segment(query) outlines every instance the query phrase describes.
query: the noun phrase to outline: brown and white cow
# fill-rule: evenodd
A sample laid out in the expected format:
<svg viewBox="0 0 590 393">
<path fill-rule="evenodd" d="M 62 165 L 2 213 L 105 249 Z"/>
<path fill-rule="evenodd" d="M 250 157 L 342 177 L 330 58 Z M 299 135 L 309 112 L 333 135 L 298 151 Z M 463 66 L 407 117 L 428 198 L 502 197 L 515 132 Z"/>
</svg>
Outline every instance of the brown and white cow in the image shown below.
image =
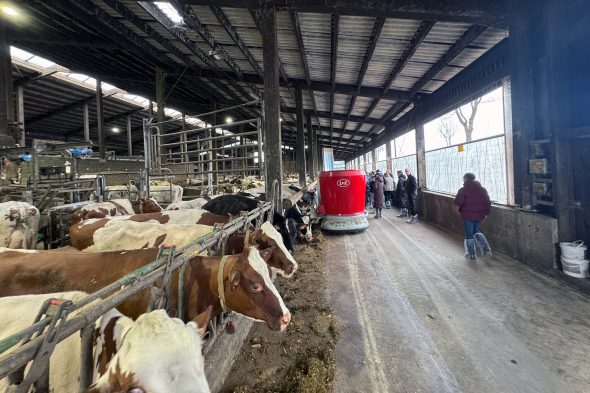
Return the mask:
<svg viewBox="0 0 590 393">
<path fill-rule="evenodd" d="M 39 225 L 40 216 L 39 211 L 36 207 L 26 202 L 13 201 L 0 203 L 0 247 L 5 247 L 17 249 L 35 249 L 37 242 L 37 233 Z"/>
<path fill-rule="evenodd" d="M 186 324 L 178 319 L 170 318 L 162 309 L 140 316 L 135 322 L 114 309 L 104 314 L 96 323 L 94 350 L 94 384 L 88 392 L 101 392 L 128 391 L 134 387 L 140 387 L 142 392 L 210 392 L 204 373 L 200 337 L 204 331 L 193 321 Z M 0 298 L 0 314 L 3 322 L 0 326 L 0 339 L 9 336 L 27 327 L 31 324 L 45 300 L 51 298 L 70 300 L 76 303 L 88 296 L 83 292 L 66 292 L 38 295 L 26 295 Z M 51 365 L 49 379 L 51 392 L 78 392 L 80 369 L 79 357 L 81 349 L 79 335 L 74 334 L 57 344 L 51 358 Z M 204 327 L 210 313 L 199 315 L 200 325 Z M 0 382 L 0 391 L 6 391 L 6 378 Z M 72 312 L 73 317 L 85 308 Z M 169 372 L 160 373 L 163 368 Z"/>
<path fill-rule="evenodd" d="M 158 212 L 162 211 L 162 208 L 154 198 L 141 198 L 136 201 L 131 201 L 127 199 L 116 199 L 106 202 L 99 202 L 86 205 L 74 212 L 71 216 L 70 224 L 73 225 L 84 220 L 96 218 L 102 218 L 110 216 L 120 216 L 147 213 Z"/>
<path fill-rule="evenodd" d="M 70 227 L 70 240 L 73 247 L 88 253 L 123 250 L 132 250 L 144 248 L 157 247 L 162 244 L 171 244 L 180 247 L 188 244 L 213 231 L 214 227 L 205 225 L 195 224 L 191 225 L 171 224 L 164 225 L 152 222 L 140 222 L 125 220 L 112 220 L 104 218 L 83 221 Z"/>
<path fill-rule="evenodd" d="M 178 210 L 197 209 L 201 209 L 203 205 L 204 205 L 211 200 L 216 198 L 221 195 L 212 195 L 214 196 L 201 197 L 197 198 L 187 201 L 183 201 L 175 203 L 172 203 L 166 207 L 166 210 Z"/>
<path fill-rule="evenodd" d="M 189 262 L 184 282 L 185 290 L 186 320 L 191 320 L 211 306 L 214 316 L 223 309 L 220 293 L 224 295 L 226 305 L 231 310 L 257 320 L 265 321 L 272 330 L 284 330 L 290 321 L 290 314 L 269 276 L 266 262 L 273 250 L 267 249 L 259 252 L 255 247 L 246 247 L 243 253 L 226 257 L 224 269 L 220 270 L 221 257 L 193 257 Z M 104 287 L 155 259 L 159 250 L 152 248 L 131 251 L 96 253 L 92 254 L 69 252 L 0 249 L 0 297 L 77 290 L 92 292 Z M 131 318 L 136 318 L 148 308 L 151 290 L 147 288 L 118 306 L 119 311 Z M 178 275 L 176 271 L 172 276 L 172 294 L 178 294 Z M 172 296 L 165 308 L 171 311 L 177 308 L 177 296 Z M 218 284 L 220 277 L 223 284 L 221 290 Z"/>
<path fill-rule="evenodd" d="M 176 210 L 172 211 L 166 211 L 110 217 L 105 217 L 104 220 L 115 221 L 126 221 L 143 222 L 165 224 L 170 224 L 191 225 L 195 224 L 208 225 L 212 226 L 216 224 L 226 224 L 233 218 L 228 215 L 218 215 L 205 210 L 192 209 L 183 211 Z"/>
</svg>

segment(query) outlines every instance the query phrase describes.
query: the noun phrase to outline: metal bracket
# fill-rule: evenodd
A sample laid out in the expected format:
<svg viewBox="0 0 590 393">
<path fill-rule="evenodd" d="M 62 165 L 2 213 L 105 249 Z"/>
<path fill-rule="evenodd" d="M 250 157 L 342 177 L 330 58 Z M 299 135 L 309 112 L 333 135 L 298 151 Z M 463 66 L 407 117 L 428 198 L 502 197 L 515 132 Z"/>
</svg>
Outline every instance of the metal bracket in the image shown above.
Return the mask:
<svg viewBox="0 0 590 393">
<path fill-rule="evenodd" d="M 174 245 L 160 245 L 157 259 L 164 257 L 166 257 L 166 262 L 164 270 L 164 274 L 162 278 L 162 282 L 160 286 L 155 285 L 151 287 L 150 301 L 147 312 L 149 312 L 153 310 L 165 308 L 171 295 L 171 282 L 170 277 L 171 269 L 171 265 L 174 259 L 176 246 Z"/>
<path fill-rule="evenodd" d="M 31 366 L 25 378 L 23 378 L 25 369 L 24 367 L 9 375 L 9 381 L 13 388 L 12 392 L 17 393 L 27 393 L 32 385 L 34 385 L 37 393 L 42 393 L 49 392 L 49 363 L 51 355 L 58 341 L 60 331 L 73 305 L 71 301 L 62 299 L 52 298 L 45 301 L 35 319 L 34 324 L 45 318 L 51 318 L 51 322 L 47 328 L 44 339 L 32 362 Z M 43 333 L 39 330 L 36 334 L 32 333 L 23 339 L 21 346 L 27 343 L 34 337 L 38 337 Z"/>
</svg>

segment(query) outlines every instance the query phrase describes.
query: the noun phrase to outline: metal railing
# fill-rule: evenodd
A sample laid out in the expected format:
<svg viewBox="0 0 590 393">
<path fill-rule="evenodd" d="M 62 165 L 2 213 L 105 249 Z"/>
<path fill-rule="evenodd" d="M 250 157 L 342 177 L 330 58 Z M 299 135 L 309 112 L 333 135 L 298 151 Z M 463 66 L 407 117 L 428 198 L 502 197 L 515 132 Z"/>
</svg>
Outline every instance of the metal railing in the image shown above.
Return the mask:
<svg viewBox="0 0 590 393">
<path fill-rule="evenodd" d="M 87 305 L 89 307 L 62 323 L 55 339 L 60 342 L 79 331 L 81 332 L 81 363 L 80 390 L 85 389 L 91 384 L 93 370 L 92 363 L 92 336 L 95 321 L 111 309 L 116 307 L 132 296 L 147 288 L 170 272 L 178 270 L 178 317 L 182 319 L 184 307 L 184 275 L 188 262 L 195 256 L 213 248 L 220 255 L 228 236 L 241 229 L 245 229 L 254 219 L 258 229 L 263 221 L 272 217 L 273 205 L 269 202 L 259 204 L 258 208 L 231 221 L 223 226 L 217 227 L 210 233 L 175 251 L 172 259 L 162 257 L 128 274 L 109 285 L 91 294 L 71 307 L 71 312 Z M 0 379 L 21 371 L 28 363 L 34 360 L 49 332 L 44 332 L 13 351 L 0 357 Z M 5 352 L 33 333 L 40 331 L 51 323 L 51 318 L 47 318 L 11 336 L 0 341 L 0 354 Z M 210 349 L 214 339 L 207 343 L 206 350 Z M 47 361 L 45 375 L 50 365 Z M 217 336 L 213 331 L 213 338 Z"/>
</svg>

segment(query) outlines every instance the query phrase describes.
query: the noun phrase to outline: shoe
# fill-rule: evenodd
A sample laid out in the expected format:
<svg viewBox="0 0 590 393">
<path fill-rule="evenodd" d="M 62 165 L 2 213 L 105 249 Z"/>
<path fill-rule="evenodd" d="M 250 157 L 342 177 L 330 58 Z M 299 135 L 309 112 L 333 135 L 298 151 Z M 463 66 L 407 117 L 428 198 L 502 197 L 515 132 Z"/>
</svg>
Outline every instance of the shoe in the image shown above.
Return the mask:
<svg viewBox="0 0 590 393">
<path fill-rule="evenodd" d="M 406 223 L 408 223 L 413 224 L 418 223 L 417 215 L 412 216 L 408 221 L 407 219 Z"/>
<path fill-rule="evenodd" d="M 475 252 L 475 244 L 474 239 L 465 239 L 464 242 L 465 254 L 465 258 L 474 262 L 476 257 Z"/>
<path fill-rule="evenodd" d="M 492 256 L 492 251 L 488 241 L 484 235 L 479 232 L 474 234 L 474 238 L 483 256 L 490 257 Z"/>
<path fill-rule="evenodd" d="M 404 218 L 408 217 L 407 209 L 403 208 L 402 208 L 400 212 L 400 213 L 401 214 L 396 217 Z"/>
</svg>

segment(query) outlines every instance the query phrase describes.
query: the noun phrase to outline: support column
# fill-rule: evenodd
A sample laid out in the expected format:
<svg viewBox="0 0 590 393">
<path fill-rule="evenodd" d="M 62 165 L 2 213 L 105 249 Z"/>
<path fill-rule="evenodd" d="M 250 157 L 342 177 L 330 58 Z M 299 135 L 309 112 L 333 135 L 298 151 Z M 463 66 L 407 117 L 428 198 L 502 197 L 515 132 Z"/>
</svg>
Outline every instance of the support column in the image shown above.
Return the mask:
<svg viewBox="0 0 590 393">
<path fill-rule="evenodd" d="M 277 201 L 282 204 L 282 174 L 283 168 L 281 152 L 280 104 L 280 97 L 277 32 L 276 10 L 273 5 L 265 4 L 262 9 L 262 34 L 263 48 L 264 80 L 264 128 L 265 142 L 264 146 L 265 156 L 265 182 L 267 199 L 273 195 L 272 186 L 273 181 L 277 180 L 279 184 L 278 191 L 279 195 L 275 195 Z M 282 206 L 276 206 L 277 210 L 282 210 Z"/>
<path fill-rule="evenodd" d="M 318 155 L 317 153 L 318 159 L 318 172 L 323 171 L 323 151 L 322 146 L 320 141 L 320 137 L 317 134 L 317 130 L 316 132 L 316 143 L 317 149 Z"/>
<path fill-rule="evenodd" d="M 372 158 L 372 162 L 371 165 L 372 171 L 376 171 L 376 158 L 375 149 L 371 149 L 370 153 Z"/>
<path fill-rule="evenodd" d="M 130 156 L 130 158 L 133 154 L 132 141 L 132 137 L 131 132 L 132 134 L 131 123 L 131 116 L 127 116 L 127 136 L 128 152 L 128 156 Z"/>
<path fill-rule="evenodd" d="M 315 145 L 315 139 L 313 130 L 312 125 L 312 116 L 308 114 L 306 123 L 307 127 L 307 131 L 308 149 L 307 151 L 309 156 L 308 161 L 308 173 L 309 171 L 311 181 L 315 181 L 317 166 L 314 161 L 316 157 L 316 152 L 314 151 Z"/>
<path fill-rule="evenodd" d="M 12 99 L 13 101 L 11 65 L 10 47 L 7 41 L 4 18 L 0 18 L 0 146 L 12 146 L 15 142 L 13 138 L 10 122 L 11 122 L 13 116 L 11 112 L 13 108 Z"/>
<path fill-rule="evenodd" d="M 393 156 L 391 146 L 391 141 L 387 141 L 386 144 L 386 170 L 393 174 L 393 170 L 392 163 Z"/>
<path fill-rule="evenodd" d="M 181 152 L 183 153 L 181 157 L 182 162 L 187 163 L 189 162 L 187 144 L 188 139 L 186 134 L 181 134 L 181 143 L 182 141 L 181 148 Z M 184 112 L 182 115 L 182 129 L 184 132 L 187 128 L 186 127 L 186 120 Z"/>
<path fill-rule="evenodd" d="M 511 68 L 512 128 L 515 203 L 523 206 L 532 205 L 532 176 L 529 172 L 528 160 L 531 156 L 531 141 L 535 139 L 533 125 L 533 105 L 532 64 L 534 56 L 531 38 L 535 36 L 532 32 L 531 12 L 536 12 L 521 2 L 508 2 L 510 30 L 509 52 L 515 56 L 510 56 Z"/>
<path fill-rule="evenodd" d="M 96 81 L 96 94 L 97 128 L 98 136 L 99 152 L 99 156 L 102 160 L 106 158 L 106 137 L 104 127 L 103 99 L 102 88 L 101 82 L 98 78 Z"/>
<path fill-rule="evenodd" d="M 85 104 L 83 108 L 83 119 L 84 137 L 84 141 L 89 141 L 90 139 L 90 128 L 89 109 L 88 104 Z"/>
<path fill-rule="evenodd" d="M 165 97 L 165 75 L 162 69 L 156 67 L 155 79 L 155 85 L 156 93 L 155 91 L 157 110 L 157 122 L 162 123 L 165 119 L 165 111 L 164 113 L 165 105 L 164 99 Z M 164 147 L 157 149 L 158 153 L 163 155 L 156 161 L 162 163 L 167 161 L 166 155 L 167 149 Z M 159 124 L 159 132 L 161 136 L 165 134 L 165 124 Z M 157 143 L 161 145 L 164 141 L 164 138 L 159 138 Z"/>
<path fill-rule="evenodd" d="M 295 93 L 296 115 L 297 136 L 296 139 L 296 148 L 297 168 L 299 176 L 299 183 L 301 187 L 304 187 L 306 183 L 306 164 L 305 149 L 304 116 L 302 94 L 302 90 L 300 86 L 298 86 Z"/>
<path fill-rule="evenodd" d="M 19 143 L 21 147 L 25 147 L 26 143 L 25 126 L 24 122 L 25 118 L 24 113 L 24 91 L 23 86 L 17 86 L 17 116 L 18 128 L 19 132 L 18 132 L 20 143 Z"/>
<path fill-rule="evenodd" d="M 414 111 L 415 109 L 416 137 L 417 168 L 417 173 L 416 173 L 418 185 L 420 189 L 427 189 L 426 173 L 425 152 L 424 123 L 422 113 L 422 103 L 419 99 L 415 102 Z"/>
</svg>

